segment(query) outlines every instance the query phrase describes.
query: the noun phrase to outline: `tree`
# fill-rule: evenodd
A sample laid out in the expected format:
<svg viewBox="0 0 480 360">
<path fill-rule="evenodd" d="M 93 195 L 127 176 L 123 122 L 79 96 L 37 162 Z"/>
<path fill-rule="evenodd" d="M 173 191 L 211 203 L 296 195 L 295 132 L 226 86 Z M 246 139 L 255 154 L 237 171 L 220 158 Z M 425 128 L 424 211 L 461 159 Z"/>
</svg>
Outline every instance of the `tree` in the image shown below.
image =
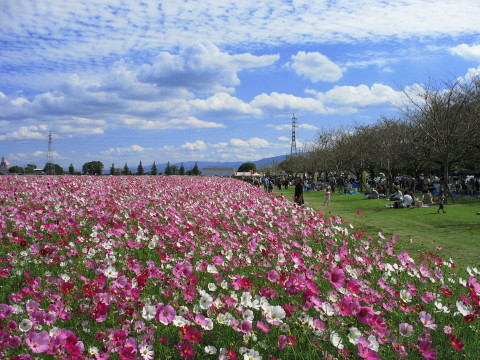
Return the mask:
<svg viewBox="0 0 480 360">
<path fill-rule="evenodd" d="M 157 175 L 158 173 L 157 167 L 155 161 L 154 162 L 151 169 L 151 175 Z"/>
<path fill-rule="evenodd" d="M 141 161 L 140 161 L 138 166 L 137 169 L 137 175 L 144 175 L 144 171 L 143 166 Z"/>
<path fill-rule="evenodd" d="M 110 168 L 110 175 L 115 175 L 115 166 L 113 162 Z"/>
<path fill-rule="evenodd" d="M 14 165 L 16 166 L 12 166 L 8 168 L 8 172 L 11 174 L 22 174 L 24 173 L 24 169 L 22 167 L 18 166 Z"/>
<path fill-rule="evenodd" d="M 256 173 L 256 166 L 254 163 L 250 162 L 246 162 L 246 163 L 241 164 L 239 168 L 238 167 L 238 172 L 250 172 L 252 169 L 254 173 L 255 171 Z"/>
<path fill-rule="evenodd" d="M 404 110 L 405 117 L 422 137 L 421 150 L 426 156 L 439 165 L 443 175 L 444 189 L 448 191 L 448 184 L 449 171 L 455 166 L 460 164 L 473 151 L 478 150 L 478 143 L 480 139 L 480 131 L 479 126 L 480 110 L 478 78 L 468 83 L 457 80 L 452 82 L 432 83 L 422 86 L 419 91 L 413 94 L 406 92 L 409 102 Z"/>
<path fill-rule="evenodd" d="M 166 176 L 167 175 L 172 175 L 172 170 L 171 166 L 169 162 L 168 161 L 164 172 Z"/>
<path fill-rule="evenodd" d="M 25 174 L 33 174 L 35 169 L 37 168 L 35 164 L 27 164 L 27 165 L 24 170 Z"/>
<path fill-rule="evenodd" d="M 408 129 L 403 122 L 393 119 L 389 119 L 382 117 L 371 128 L 370 146 L 378 151 L 377 152 L 376 160 L 377 158 L 379 168 L 384 171 L 387 176 L 390 189 L 390 191 L 393 191 L 394 181 L 400 170 L 405 168 L 405 159 L 409 144 L 407 140 L 409 135 Z"/>
<path fill-rule="evenodd" d="M 185 175 L 185 168 L 183 164 L 182 162 L 178 172 L 180 176 L 181 175 Z"/>
<path fill-rule="evenodd" d="M 74 175 L 75 171 L 73 164 L 70 164 L 69 169 L 69 173 L 70 175 Z"/>
<path fill-rule="evenodd" d="M 192 175 L 196 176 L 201 175 L 201 172 L 198 167 L 197 162 L 195 162 L 195 164 L 193 168 L 192 169 Z"/>
<path fill-rule="evenodd" d="M 126 162 L 124 167 L 123 174 L 124 175 L 130 175 L 131 173 L 127 163 Z"/>
<path fill-rule="evenodd" d="M 60 165 L 51 163 L 47 163 L 44 168 L 43 171 L 45 174 L 50 175 L 62 175 L 64 174 L 64 170 L 63 169 Z"/>
<path fill-rule="evenodd" d="M 85 163 L 82 167 L 82 170 L 83 174 L 90 175 L 102 175 L 104 166 L 102 162 L 98 161 L 91 161 L 93 162 L 89 162 Z"/>
<path fill-rule="evenodd" d="M 178 172 L 179 170 L 177 165 L 172 165 L 171 168 L 171 175 L 178 175 Z"/>
</svg>

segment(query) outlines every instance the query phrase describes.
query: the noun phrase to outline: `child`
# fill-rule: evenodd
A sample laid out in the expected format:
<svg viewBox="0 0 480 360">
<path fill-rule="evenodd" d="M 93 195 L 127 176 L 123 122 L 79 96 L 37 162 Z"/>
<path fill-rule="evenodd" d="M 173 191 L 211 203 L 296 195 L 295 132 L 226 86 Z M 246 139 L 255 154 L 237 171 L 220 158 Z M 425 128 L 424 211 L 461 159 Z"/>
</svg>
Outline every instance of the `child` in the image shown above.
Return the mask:
<svg viewBox="0 0 480 360">
<path fill-rule="evenodd" d="M 330 186 L 328 186 L 326 190 L 326 197 L 323 205 L 329 205 L 330 203 L 330 197 L 331 193 Z"/>
<path fill-rule="evenodd" d="M 443 191 L 441 191 L 439 195 L 438 202 L 439 207 L 437 213 L 440 213 L 440 210 L 442 210 L 444 214 L 445 213 L 447 212 L 444 210 L 445 196 Z"/>
</svg>

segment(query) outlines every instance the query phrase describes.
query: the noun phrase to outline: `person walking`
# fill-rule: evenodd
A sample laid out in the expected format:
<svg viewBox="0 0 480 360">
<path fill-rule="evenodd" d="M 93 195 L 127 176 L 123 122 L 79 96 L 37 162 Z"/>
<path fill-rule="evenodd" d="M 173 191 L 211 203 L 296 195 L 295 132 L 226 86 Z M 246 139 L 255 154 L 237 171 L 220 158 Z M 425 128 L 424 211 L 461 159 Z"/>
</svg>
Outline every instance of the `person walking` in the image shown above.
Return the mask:
<svg viewBox="0 0 480 360">
<path fill-rule="evenodd" d="M 441 191 L 438 198 L 438 203 L 439 207 L 437 213 L 440 213 L 440 210 L 444 211 L 442 212 L 445 213 L 447 212 L 445 210 L 444 207 L 445 199 L 446 201 L 445 195 L 443 191 Z"/>
<path fill-rule="evenodd" d="M 294 200 L 297 205 L 301 206 L 304 204 L 303 191 L 303 184 L 300 178 L 296 178 L 295 183 L 296 183 L 294 193 Z"/>
</svg>

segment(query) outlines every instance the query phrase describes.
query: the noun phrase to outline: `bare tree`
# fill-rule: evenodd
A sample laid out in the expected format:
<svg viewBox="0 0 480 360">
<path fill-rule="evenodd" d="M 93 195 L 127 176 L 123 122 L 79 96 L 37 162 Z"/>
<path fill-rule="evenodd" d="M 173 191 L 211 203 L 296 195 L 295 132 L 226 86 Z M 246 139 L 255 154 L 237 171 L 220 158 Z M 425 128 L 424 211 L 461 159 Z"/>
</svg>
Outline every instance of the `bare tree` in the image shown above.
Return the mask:
<svg viewBox="0 0 480 360">
<path fill-rule="evenodd" d="M 475 82 L 467 83 L 457 80 L 452 82 L 432 83 L 423 86 L 415 93 L 404 92 L 410 100 L 404 110 L 404 114 L 411 125 L 415 127 L 423 140 L 419 143 L 420 150 L 441 167 L 443 174 L 444 189 L 449 192 L 448 185 L 449 172 L 453 166 L 460 163 L 478 143 L 479 137 L 479 104 L 478 87 Z"/>
</svg>

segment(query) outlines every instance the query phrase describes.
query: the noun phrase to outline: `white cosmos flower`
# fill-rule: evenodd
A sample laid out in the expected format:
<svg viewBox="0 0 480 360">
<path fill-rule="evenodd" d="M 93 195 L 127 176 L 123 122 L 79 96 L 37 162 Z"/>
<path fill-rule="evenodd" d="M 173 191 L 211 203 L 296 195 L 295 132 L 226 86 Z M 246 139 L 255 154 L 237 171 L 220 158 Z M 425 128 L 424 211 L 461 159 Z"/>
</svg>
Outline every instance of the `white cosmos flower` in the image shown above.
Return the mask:
<svg viewBox="0 0 480 360">
<path fill-rule="evenodd" d="M 359 340 L 359 338 L 361 335 L 361 333 L 359 329 L 355 327 L 351 327 L 350 329 L 349 327 L 349 332 L 348 336 L 349 340 L 352 344 L 357 345 Z"/>
<path fill-rule="evenodd" d="M 23 332 L 27 332 L 32 328 L 33 324 L 29 319 L 23 319 L 19 324 L 19 329 Z"/>
<path fill-rule="evenodd" d="M 217 288 L 217 286 L 213 283 L 209 283 L 208 285 L 208 289 L 211 291 L 215 291 Z"/>
<path fill-rule="evenodd" d="M 213 355 L 216 354 L 217 350 L 214 346 L 205 346 L 204 348 L 204 352 L 209 355 Z"/>
<path fill-rule="evenodd" d="M 142 310 L 142 317 L 146 320 L 148 321 L 153 319 L 156 313 L 156 307 L 152 305 L 145 305 Z"/>
<path fill-rule="evenodd" d="M 378 352 L 379 344 L 374 335 L 370 335 L 368 338 L 368 340 L 370 343 L 369 348 L 374 351 L 377 352 Z"/>
<path fill-rule="evenodd" d="M 186 325 L 188 325 L 189 322 L 184 318 L 182 316 L 178 316 L 178 314 L 173 321 L 173 324 L 177 327 L 182 327 Z"/>
<path fill-rule="evenodd" d="M 254 318 L 254 314 L 252 310 L 247 309 L 247 310 L 244 311 L 242 315 L 243 319 L 243 320 L 252 322 Z"/>
<path fill-rule="evenodd" d="M 472 312 L 472 306 L 468 305 L 461 301 L 457 301 L 456 304 L 458 311 L 464 316 L 470 315 Z"/>
<path fill-rule="evenodd" d="M 251 299 L 252 301 L 252 296 L 250 292 L 243 292 L 240 301 L 243 306 L 248 307 L 252 304 Z"/>
<path fill-rule="evenodd" d="M 286 315 L 285 311 L 282 307 L 277 305 L 278 306 L 270 306 L 267 308 L 266 315 L 266 319 L 271 323 L 282 323 Z"/>
<path fill-rule="evenodd" d="M 259 353 L 259 352 L 253 349 L 249 349 L 244 355 L 244 360 L 261 360 L 262 358 Z"/>
<path fill-rule="evenodd" d="M 327 316 L 333 316 L 335 313 L 333 308 L 329 303 L 325 302 L 323 302 L 321 306 L 323 311 L 324 311 Z"/>
<path fill-rule="evenodd" d="M 88 355 L 90 356 L 94 356 L 92 355 L 98 354 L 99 351 L 97 347 L 90 347 L 88 350 Z"/>
<path fill-rule="evenodd" d="M 211 264 L 210 263 L 207 267 L 207 272 L 211 274 L 217 274 L 218 272 L 218 271 L 215 265 Z"/>
<path fill-rule="evenodd" d="M 142 344 L 139 349 L 140 356 L 141 356 L 143 360 L 152 360 L 154 355 L 153 346 L 148 344 Z"/>
<path fill-rule="evenodd" d="M 330 340 L 335 347 L 339 349 L 343 349 L 344 347 L 343 342 L 341 338 L 337 332 L 334 331 L 330 333 Z"/>
<path fill-rule="evenodd" d="M 212 306 L 213 302 L 213 298 L 208 294 L 204 294 L 200 299 L 200 304 L 199 304 L 202 309 L 208 309 Z"/>
<path fill-rule="evenodd" d="M 400 297 L 405 303 L 411 302 L 412 298 L 412 297 L 409 291 L 407 290 L 401 290 L 400 293 Z"/>
<path fill-rule="evenodd" d="M 109 266 L 105 271 L 105 276 L 109 278 L 114 278 L 118 277 L 118 272 L 113 266 Z"/>
</svg>

